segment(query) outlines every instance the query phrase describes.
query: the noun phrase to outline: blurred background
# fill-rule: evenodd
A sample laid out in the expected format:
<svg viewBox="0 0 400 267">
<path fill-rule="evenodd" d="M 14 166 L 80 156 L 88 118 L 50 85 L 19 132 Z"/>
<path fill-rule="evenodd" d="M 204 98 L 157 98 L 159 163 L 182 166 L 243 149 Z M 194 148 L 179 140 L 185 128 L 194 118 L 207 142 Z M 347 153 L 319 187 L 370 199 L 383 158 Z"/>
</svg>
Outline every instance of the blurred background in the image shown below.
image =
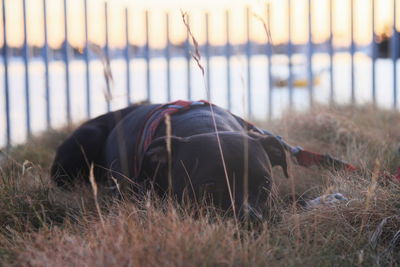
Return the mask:
<svg viewBox="0 0 400 267">
<path fill-rule="evenodd" d="M 397 64 L 400 52 L 400 21 L 396 17 L 400 10 L 398 0 L 205 0 L 201 1 L 189 0 L 1 0 L 1 26 L 0 30 L 1 52 L 0 75 L 0 148 L 22 142 L 31 135 L 47 129 L 60 127 L 141 101 L 162 102 L 180 99 L 207 99 L 249 119 L 264 120 L 279 117 L 283 111 L 301 111 L 318 104 L 358 104 L 371 103 L 384 108 L 398 108 L 398 71 Z M 195 47 L 182 18 L 183 12 L 199 45 L 201 64 L 205 70 L 204 76 L 192 57 Z"/>
</svg>

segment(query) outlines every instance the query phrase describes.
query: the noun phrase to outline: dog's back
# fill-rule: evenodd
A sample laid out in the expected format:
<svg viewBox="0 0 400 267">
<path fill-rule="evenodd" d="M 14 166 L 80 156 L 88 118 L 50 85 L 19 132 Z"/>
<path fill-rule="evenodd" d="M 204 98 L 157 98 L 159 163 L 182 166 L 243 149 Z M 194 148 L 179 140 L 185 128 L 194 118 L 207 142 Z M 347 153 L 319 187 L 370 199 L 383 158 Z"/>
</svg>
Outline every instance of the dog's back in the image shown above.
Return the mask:
<svg viewBox="0 0 400 267">
<path fill-rule="evenodd" d="M 117 123 L 118 123 L 126 116 L 138 108 L 147 104 L 136 104 L 117 111 L 111 112 L 105 114 L 90 120 L 84 123 L 67 138 L 58 148 L 51 169 L 51 176 L 58 186 L 67 186 L 73 184 L 75 178 L 80 177 L 86 178 L 88 176 L 91 164 L 94 164 L 95 168 L 95 174 L 98 180 L 102 180 L 104 177 L 102 169 L 98 167 L 105 165 L 103 154 L 104 147 L 108 136 Z"/>
</svg>

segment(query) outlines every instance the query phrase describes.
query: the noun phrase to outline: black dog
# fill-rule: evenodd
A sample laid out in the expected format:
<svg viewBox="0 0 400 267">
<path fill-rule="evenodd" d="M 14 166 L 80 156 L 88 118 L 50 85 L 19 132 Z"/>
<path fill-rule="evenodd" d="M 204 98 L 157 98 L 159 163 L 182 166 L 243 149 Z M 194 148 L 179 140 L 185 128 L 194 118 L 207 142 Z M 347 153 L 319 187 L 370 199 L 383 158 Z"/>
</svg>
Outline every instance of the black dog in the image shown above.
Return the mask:
<svg viewBox="0 0 400 267">
<path fill-rule="evenodd" d="M 124 109 L 106 114 L 86 122 L 73 133 L 58 149 L 50 174 L 58 186 L 72 185 L 77 177 L 87 179 L 91 164 L 95 165 L 95 176 L 98 183 L 105 183 L 111 176 L 123 185 L 125 181 L 131 181 L 139 185 L 152 184 L 161 195 L 170 190 L 179 200 L 186 194 L 193 200 L 200 199 L 206 194 L 216 205 L 225 210 L 232 208 L 241 211 L 244 202 L 254 211 L 261 211 L 268 197 L 271 186 L 272 166 L 280 165 L 288 177 L 286 149 L 276 137 L 260 134 L 251 124 L 223 109 L 205 102 L 194 102 L 178 101 L 167 105 L 144 104 L 134 105 Z"/>
</svg>

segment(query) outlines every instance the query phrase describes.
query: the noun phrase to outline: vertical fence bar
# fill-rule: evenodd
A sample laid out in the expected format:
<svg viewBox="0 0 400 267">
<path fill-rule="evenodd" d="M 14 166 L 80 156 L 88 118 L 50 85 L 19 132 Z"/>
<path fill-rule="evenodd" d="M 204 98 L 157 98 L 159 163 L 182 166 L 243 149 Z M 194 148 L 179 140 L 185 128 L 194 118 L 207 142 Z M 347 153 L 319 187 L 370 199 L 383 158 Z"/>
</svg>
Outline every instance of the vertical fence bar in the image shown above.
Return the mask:
<svg viewBox="0 0 400 267">
<path fill-rule="evenodd" d="M 10 99 L 9 92 L 8 61 L 8 53 L 7 34 L 6 5 L 5 7 L 6 1 L 7 0 L 2 0 L 2 9 L 3 31 L 3 50 L 2 52 L 4 69 L 5 103 L 6 126 L 6 144 L 7 150 L 10 148 L 11 144 L 11 131 L 10 110 Z"/>
<path fill-rule="evenodd" d="M 190 37 L 188 29 L 186 29 L 186 33 L 185 48 L 184 46 L 185 52 L 186 61 L 187 73 L 187 98 L 190 99 L 192 98 L 191 91 L 191 61 L 190 42 Z M 190 26 L 190 18 L 188 14 L 187 17 L 187 22 Z"/>
<path fill-rule="evenodd" d="M 292 14 L 291 0 L 288 0 L 288 30 L 288 40 L 287 47 L 288 67 L 288 80 L 289 100 L 289 109 L 292 109 L 293 105 L 293 79 L 292 60 L 292 35 L 291 30 L 292 32 L 291 21 L 291 12 Z"/>
<path fill-rule="evenodd" d="M 372 43 L 371 41 L 372 49 L 372 59 L 371 57 L 372 65 L 372 96 L 373 104 L 376 105 L 376 66 L 377 50 L 377 46 L 375 30 L 375 0 L 372 0 Z"/>
<path fill-rule="evenodd" d="M 30 93 L 29 72 L 29 48 L 27 36 L 27 13 L 26 0 L 23 0 L 23 20 L 24 34 L 23 53 L 23 57 L 25 69 L 25 92 L 26 114 L 26 124 L 27 136 L 30 137 L 31 135 L 31 124 L 30 103 Z"/>
<path fill-rule="evenodd" d="M 151 89 L 150 62 L 150 55 L 149 36 L 149 12 L 150 11 L 146 10 L 145 15 L 145 33 L 146 37 L 145 42 L 146 42 L 145 47 L 145 51 L 146 69 L 146 73 L 147 91 L 147 101 L 151 101 Z"/>
<path fill-rule="evenodd" d="M 354 104 L 355 104 L 355 72 L 354 57 L 355 51 L 354 32 L 354 0 L 350 0 L 350 20 L 351 42 L 350 50 L 351 60 L 351 103 Z"/>
<path fill-rule="evenodd" d="M 125 8 L 125 34 L 126 42 L 124 54 L 126 63 L 126 81 L 127 89 L 126 87 L 127 99 L 127 105 L 131 105 L 131 82 L 130 75 L 131 71 L 130 66 L 130 58 L 131 60 L 130 47 L 131 47 L 129 37 L 129 12 L 128 8 Z"/>
<path fill-rule="evenodd" d="M 330 86 L 330 105 L 334 104 L 334 57 L 333 36 L 333 0 L 329 0 L 329 40 L 328 44 L 329 54 L 329 66 Z"/>
<path fill-rule="evenodd" d="M 250 9 L 248 6 L 246 9 L 246 35 L 247 39 L 246 46 L 246 51 L 247 71 L 247 116 L 251 119 L 253 115 L 252 104 L 252 94 L 251 69 L 251 38 L 250 33 L 251 35 L 250 29 L 251 25 L 250 24 Z"/>
<path fill-rule="evenodd" d="M 397 109 L 397 61 L 399 45 L 398 44 L 398 36 L 396 28 L 396 13 L 397 9 L 396 4 L 396 0 L 393 0 L 393 23 L 391 43 L 392 43 L 391 55 L 393 64 L 393 108 Z"/>
<path fill-rule="evenodd" d="M 110 57 L 109 40 L 109 29 L 108 9 L 108 3 L 106 2 L 104 3 L 104 7 L 105 29 L 105 53 L 106 59 L 108 62 L 109 64 Z"/>
<path fill-rule="evenodd" d="M 166 38 L 167 40 L 165 52 L 166 61 L 167 67 L 166 65 L 167 79 L 167 97 L 168 101 L 171 101 L 171 69 L 170 56 L 171 58 L 170 51 L 170 32 L 169 19 L 169 15 L 167 12 L 165 17 L 166 21 Z"/>
<path fill-rule="evenodd" d="M 109 32 L 108 12 L 108 2 L 105 2 L 105 10 L 104 8 L 105 14 L 105 52 L 106 62 L 108 67 L 111 68 L 110 54 L 109 43 Z M 110 82 L 109 77 L 106 78 L 107 95 L 106 97 L 107 111 L 108 113 L 111 109 L 111 93 Z"/>
<path fill-rule="evenodd" d="M 68 11 L 67 0 L 64 0 L 64 39 L 65 37 L 63 48 L 63 53 L 65 68 L 65 75 L 66 89 L 65 87 L 66 93 L 66 115 L 67 123 L 70 124 L 71 122 L 71 112 L 70 91 L 70 85 L 69 64 L 69 49 L 68 28 L 68 20 L 67 15 Z"/>
<path fill-rule="evenodd" d="M 232 110 L 232 106 L 231 77 L 231 64 L 230 60 L 231 54 L 230 33 L 230 15 L 229 10 L 226 10 L 226 39 L 225 54 L 226 60 L 227 86 L 227 100 L 228 110 Z"/>
<path fill-rule="evenodd" d="M 87 118 L 91 118 L 91 101 L 90 80 L 90 59 L 89 40 L 88 19 L 88 7 L 87 0 L 84 0 L 84 14 L 85 42 L 85 47 L 84 56 L 86 68 L 85 70 L 86 78 L 86 114 Z"/>
<path fill-rule="evenodd" d="M 45 87 L 46 109 L 46 119 L 47 129 L 51 128 L 51 106 L 50 95 L 49 74 L 49 55 L 48 57 L 49 49 L 48 42 L 47 21 L 47 5 L 46 1 L 48 0 L 43 0 L 43 8 L 44 36 L 44 43 L 43 54 L 44 58 L 45 74 Z"/>
<path fill-rule="evenodd" d="M 207 95 L 207 100 L 210 101 L 211 101 L 211 89 L 210 70 L 210 53 L 209 34 L 209 14 L 207 13 L 205 13 L 205 35 L 206 33 L 205 40 L 205 49 L 206 69 L 206 75 Z"/>
<path fill-rule="evenodd" d="M 314 99 L 313 76 L 313 67 L 312 63 L 313 51 L 312 28 L 312 0 L 308 0 L 308 34 L 307 55 L 307 62 L 308 60 L 307 69 L 307 75 L 308 87 L 310 99 L 310 106 L 313 106 Z"/>
<path fill-rule="evenodd" d="M 273 101 L 272 100 L 273 94 L 273 90 L 272 69 L 272 46 L 273 46 L 272 42 L 272 38 L 270 35 L 271 24 L 270 15 L 270 7 L 271 3 L 268 3 L 267 6 L 267 35 L 268 43 L 267 47 L 268 67 L 268 119 L 271 120 L 272 118 L 272 105 Z"/>
</svg>

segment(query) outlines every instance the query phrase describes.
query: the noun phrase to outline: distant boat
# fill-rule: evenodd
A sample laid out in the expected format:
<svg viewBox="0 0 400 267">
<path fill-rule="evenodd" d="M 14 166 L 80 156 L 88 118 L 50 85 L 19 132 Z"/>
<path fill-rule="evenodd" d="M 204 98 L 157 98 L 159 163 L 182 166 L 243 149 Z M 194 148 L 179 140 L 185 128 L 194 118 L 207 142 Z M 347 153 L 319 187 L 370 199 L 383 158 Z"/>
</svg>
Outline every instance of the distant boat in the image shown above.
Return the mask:
<svg viewBox="0 0 400 267">
<path fill-rule="evenodd" d="M 307 77 L 293 77 L 292 80 L 293 87 L 301 88 L 304 87 L 308 87 L 309 83 Z M 289 79 L 287 78 L 273 77 L 275 87 L 288 87 L 289 83 Z M 321 84 L 321 80 L 320 76 L 314 76 L 313 82 L 313 86 L 316 86 Z"/>
<path fill-rule="evenodd" d="M 304 63 L 299 64 L 293 65 L 292 74 L 292 83 L 293 87 L 298 88 L 303 88 L 308 87 L 309 84 L 307 72 L 305 71 L 306 67 Z M 275 74 L 272 75 L 273 85 L 276 87 L 280 88 L 284 87 L 288 87 L 289 83 L 289 76 L 283 77 L 279 75 L 273 75 Z M 321 84 L 321 76 L 322 72 L 326 69 L 321 69 L 313 73 L 313 86 L 317 86 Z"/>
</svg>

